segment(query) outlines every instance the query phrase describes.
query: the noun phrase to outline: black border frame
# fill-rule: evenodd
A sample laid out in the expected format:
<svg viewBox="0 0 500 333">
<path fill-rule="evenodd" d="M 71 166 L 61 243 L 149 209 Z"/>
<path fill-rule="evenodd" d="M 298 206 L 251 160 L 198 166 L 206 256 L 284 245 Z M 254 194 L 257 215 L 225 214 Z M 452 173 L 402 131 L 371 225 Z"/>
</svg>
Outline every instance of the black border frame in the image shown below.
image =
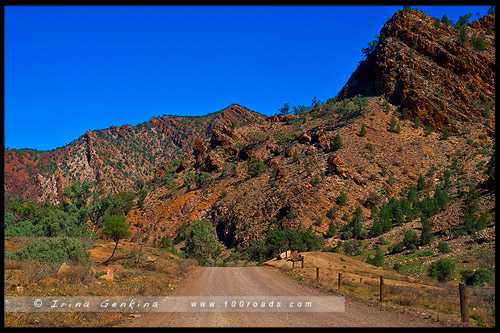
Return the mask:
<svg viewBox="0 0 500 333">
<path fill-rule="evenodd" d="M 181 6 L 286 6 L 388 6 L 408 5 L 429 6 L 436 6 L 485 5 L 492 6 L 496 5 L 496 1 L 492 0 L 381 0 L 267 0 L 243 0 L 237 1 L 223 0 L 124 0 L 12 0 L 4 0 L 0 7 L 0 19 L 1 27 L 5 30 L 5 7 L 10 6 Z M 199 328 L 187 328 L 167 327 L 163 328 L 129 327 L 94 327 L 90 328 L 78 327 L 5 327 L 5 311 L 1 319 L 2 326 L 5 331 L 35 331 L 48 332 L 68 330 L 75 331 L 113 331 L 117 332 L 144 331 L 152 332 L 179 331 L 187 332 L 192 331 L 218 332 L 225 331 L 244 331 L 249 332 L 257 330 L 286 332 L 306 331 L 365 332 L 369 331 L 376 332 L 438 332 L 449 331 L 468 332 L 472 331 L 483 332 L 493 332 L 496 328 L 442 327 L 395 328 L 365 327 L 361 328 L 349 327 L 322 328 L 300 327 L 279 328 L 245 327 L 225 327 L 215 328 L 211 327 Z M 2 155 L 4 155 L 5 147 L 4 135 L 5 107 L 5 93 L 1 97 L 1 115 L 0 120 L 2 136 L 0 135 Z M 2 187 L 0 207 L 4 213 L 4 177 L 1 178 Z M 5 76 L 4 77 L 5 65 L 4 57 L 2 57 L 2 75 L 4 79 L 0 84 L 4 92 Z M 1 51 L 5 56 L 5 35 L 3 32 L 1 43 Z M 3 268 L 1 272 L 2 281 L 4 281 L 5 267 L 2 259 Z M 4 245 L 4 227 L 0 231 L 2 239 Z M 3 160 L 0 166 L 3 175 L 4 173 L 4 165 Z M 2 309 L 4 309 L 4 298 L 0 300 Z M 3 260 L 4 251 L 0 254 Z M 497 308 L 498 303 L 496 298 L 495 304 Z M 497 262 L 497 254 L 494 258 Z M 495 146 L 497 141 L 495 135 Z M 496 75 L 498 71 L 496 66 Z"/>
</svg>

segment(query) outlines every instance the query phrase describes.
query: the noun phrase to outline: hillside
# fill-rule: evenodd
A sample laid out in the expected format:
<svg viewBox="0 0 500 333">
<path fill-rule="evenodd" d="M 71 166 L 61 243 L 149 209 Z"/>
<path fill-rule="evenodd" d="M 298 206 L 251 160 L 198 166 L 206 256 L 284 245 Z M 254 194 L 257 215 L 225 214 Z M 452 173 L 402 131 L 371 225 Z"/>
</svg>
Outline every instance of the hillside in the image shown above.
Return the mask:
<svg viewBox="0 0 500 333">
<path fill-rule="evenodd" d="M 295 115 L 264 117 L 238 105 L 232 105 L 220 112 L 201 117 L 159 117 L 137 126 L 125 126 L 89 132 L 63 148 L 51 152 L 7 151 L 5 157 L 5 181 L 7 194 L 43 201 L 60 202 L 62 190 L 75 179 L 96 181 L 101 192 L 135 191 L 136 198 L 127 218 L 134 231 L 132 239 L 153 242 L 176 237 L 194 220 L 207 219 L 215 226 L 219 240 L 229 248 L 245 249 L 276 229 L 309 229 L 332 246 L 354 236 L 346 227 L 357 213 L 363 216 L 363 233 L 358 238 L 372 239 L 371 229 L 376 221 L 376 211 L 405 197 L 410 189 L 422 180 L 423 184 L 412 204 L 425 206 L 446 182 L 447 203 L 431 210 L 429 218 L 433 231 L 440 237 L 447 237 L 464 223 L 466 193 L 472 193 L 471 186 L 480 190 L 480 201 L 473 213 L 475 220 L 480 210 L 488 213 L 487 227 L 494 227 L 495 195 L 484 183 L 491 182 L 490 161 L 494 153 L 495 93 L 494 14 L 486 16 L 470 25 L 458 28 L 441 23 L 415 10 L 404 10 L 395 14 L 382 28 L 379 40 L 337 96 Z M 396 212 L 390 228 L 411 222 L 420 234 L 420 216 Z M 334 237 L 326 234 L 333 223 L 338 231 Z M 480 36 L 483 44 L 480 48 L 472 39 Z M 345 194 L 345 202 L 339 203 L 339 198 Z"/>
<path fill-rule="evenodd" d="M 59 202 L 64 188 L 76 180 L 96 181 L 101 192 L 135 191 L 137 182 L 144 182 L 152 179 L 156 168 L 167 161 L 191 152 L 194 138 L 207 138 L 213 130 L 221 126 L 239 126 L 249 123 L 258 123 L 263 117 L 243 107 L 233 104 L 222 110 L 202 117 L 186 117 L 168 116 L 158 117 L 136 126 L 127 125 L 94 131 L 89 131 L 76 140 L 61 148 L 50 151 L 20 150 L 6 150 L 4 158 L 5 166 L 4 180 L 6 193 L 42 202 L 48 201 Z"/>
</svg>

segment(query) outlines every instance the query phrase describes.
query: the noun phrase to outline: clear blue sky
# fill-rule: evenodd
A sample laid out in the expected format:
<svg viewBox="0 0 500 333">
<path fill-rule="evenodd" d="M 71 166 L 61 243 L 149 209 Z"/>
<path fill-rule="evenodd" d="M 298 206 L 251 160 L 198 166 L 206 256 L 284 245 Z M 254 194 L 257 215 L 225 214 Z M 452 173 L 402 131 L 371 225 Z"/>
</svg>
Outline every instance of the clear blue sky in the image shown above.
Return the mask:
<svg viewBox="0 0 500 333">
<path fill-rule="evenodd" d="M 273 114 L 284 103 L 309 105 L 314 96 L 322 100 L 335 96 L 361 60 L 361 49 L 377 35 L 384 22 L 400 7 L 143 7 L 19 7 L 5 8 L 5 146 L 12 148 L 50 149 L 64 145 L 82 135 L 86 130 L 105 128 L 112 125 L 137 124 L 162 114 L 200 115 L 219 110 L 231 103 L 238 103 L 265 114 Z M 446 13 L 452 20 L 468 12 L 485 14 L 488 7 L 436 7 L 416 7 L 437 18 Z"/>
</svg>

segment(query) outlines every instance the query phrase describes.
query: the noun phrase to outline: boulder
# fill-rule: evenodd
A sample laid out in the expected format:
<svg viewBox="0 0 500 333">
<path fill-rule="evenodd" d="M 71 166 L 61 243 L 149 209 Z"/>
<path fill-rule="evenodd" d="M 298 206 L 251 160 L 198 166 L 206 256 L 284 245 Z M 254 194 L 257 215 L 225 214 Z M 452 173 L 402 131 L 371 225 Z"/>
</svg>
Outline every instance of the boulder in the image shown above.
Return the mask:
<svg viewBox="0 0 500 333">
<path fill-rule="evenodd" d="M 348 178 L 348 172 L 347 168 L 342 160 L 336 155 L 330 155 L 327 160 L 327 162 L 332 172 L 344 178 Z"/>
<path fill-rule="evenodd" d="M 64 262 L 64 263 L 61 264 L 56 274 L 57 277 L 62 277 L 66 276 L 72 272 L 72 270 L 71 266 Z"/>
<path fill-rule="evenodd" d="M 113 282 L 114 280 L 114 274 L 113 269 L 109 268 L 107 268 L 106 273 L 100 276 L 99 279 L 102 280 L 110 282 Z"/>
</svg>

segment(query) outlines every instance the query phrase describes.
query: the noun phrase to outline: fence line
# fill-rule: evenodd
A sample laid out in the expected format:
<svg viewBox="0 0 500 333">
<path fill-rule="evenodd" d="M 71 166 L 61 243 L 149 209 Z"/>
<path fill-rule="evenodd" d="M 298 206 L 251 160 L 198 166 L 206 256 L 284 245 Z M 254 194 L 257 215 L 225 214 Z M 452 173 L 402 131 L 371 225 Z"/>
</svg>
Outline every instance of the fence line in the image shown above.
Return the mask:
<svg viewBox="0 0 500 333">
<path fill-rule="evenodd" d="M 469 326 L 469 299 L 471 296 L 471 291 L 495 290 L 495 287 L 474 287 L 468 286 L 462 283 L 458 283 L 458 292 L 457 292 L 460 309 L 460 314 L 461 320 L 464 326 Z M 397 279 L 388 278 L 378 274 L 379 296 L 379 303 L 383 304 L 386 293 L 385 286 L 385 281 L 391 281 L 407 283 L 405 287 L 412 288 L 412 283 L 417 283 L 420 285 L 443 291 L 450 292 L 452 288 L 435 285 L 431 285 L 418 282 L 414 282 Z M 360 284 L 373 285 L 369 283 L 363 283 L 363 278 L 368 278 L 376 280 L 377 276 L 364 274 L 343 272 L 332 267 L 326 267 L 326 271 L 338 271 L 337 284 L 337 292 L 341 290 L 343 279 L 343 275 L 354 275 L 358 277 Z M 316 282 L 320 282 L 321 278 L 320 271 L 321 273 L 320 267 L 314 266 L 316 267 L 306 267 L 305 269 L 311 268 L 315 270 L 315 278 Z M 304 269 L 304 262 L 302 259 L 300 267 Z M 294 262 L 292 260 L 292 269 L 295 268 Z"/>
</svg>

